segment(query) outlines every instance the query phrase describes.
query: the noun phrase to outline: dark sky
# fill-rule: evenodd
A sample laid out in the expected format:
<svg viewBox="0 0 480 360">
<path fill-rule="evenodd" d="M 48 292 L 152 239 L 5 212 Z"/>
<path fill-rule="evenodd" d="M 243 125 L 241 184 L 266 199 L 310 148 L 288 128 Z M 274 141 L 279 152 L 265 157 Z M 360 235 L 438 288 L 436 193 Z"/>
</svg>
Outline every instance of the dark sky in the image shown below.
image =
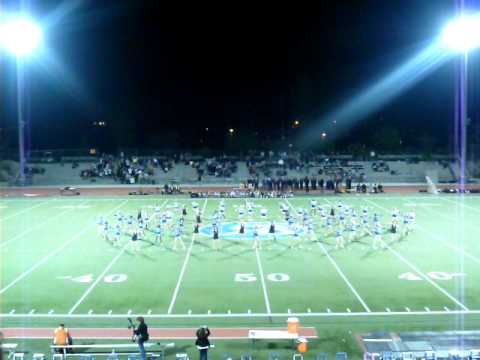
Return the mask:
<svg viewBox="0 0 480 360">
<path fill-rule="evenodd" d="M 430 43 L 454 12 L 453 0 L 398 0 L 318 1 L 314 6 L 308 2 L 203 2 L 120 0 L 50 1 L 36 0 L 27 5 L 46 27 L 46 48 L 26 65 L 28 115 L 31 121 L 31 148 L 85 147 L 99 146 L 110 150 L 118 146 L 143 148 L 160 147 L 200 148 L 205 146 L 222 147 L 276 143 L 285 135 L 285 143 L 293 142 L 302 129 L 306 129 L 360 90 L 404 62 Z M 371 143 L 371 127 L 394 127 L 409 144 L 409 134 L 434 134 L 440 143 L 448 134 L 453 115 L 453 63 L 450 62 L 380 111 L 372 114 L 340 140 L 343 145 L 354 142 Z M 2 58 L 1 125 L 14 131 L 15 117 L 14 67 L 11 60 Z M 107 121 L 106 129 L 92 128 L 93 121 Z M 229 127 L 235 128 L 236 145 L 226 134 Z M 3 8 L 11 9 L 19 2 L 2 0 Z M 294 119 L 301 119 L 301 129 L 291 129 Z M 478 78 L 478 68 L 472 65 L 472 79 Z M 478 119 L 478 106 L 470 111 Z"/>
</svg>

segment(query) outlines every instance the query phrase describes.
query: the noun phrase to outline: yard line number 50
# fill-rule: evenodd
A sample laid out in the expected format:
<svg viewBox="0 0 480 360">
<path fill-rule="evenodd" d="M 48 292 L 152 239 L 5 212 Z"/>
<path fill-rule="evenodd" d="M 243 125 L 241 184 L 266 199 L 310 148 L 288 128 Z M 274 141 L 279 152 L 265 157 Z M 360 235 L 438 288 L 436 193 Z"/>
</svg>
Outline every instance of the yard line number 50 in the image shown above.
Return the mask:
<svg viewBox="0 0 480 360">
<path fill-rule="evenodd" d="M 257 281 L 257 276 L 253 273 L 239 273 L 235 274 L 235 281 L 238 282 L 253 282 Z M 276 282 L 286 282 L 290 280 L 290 276 L 284 273 L 271 273 L 266 276 L 266 277 L 269 281 Z"/>
</svg>

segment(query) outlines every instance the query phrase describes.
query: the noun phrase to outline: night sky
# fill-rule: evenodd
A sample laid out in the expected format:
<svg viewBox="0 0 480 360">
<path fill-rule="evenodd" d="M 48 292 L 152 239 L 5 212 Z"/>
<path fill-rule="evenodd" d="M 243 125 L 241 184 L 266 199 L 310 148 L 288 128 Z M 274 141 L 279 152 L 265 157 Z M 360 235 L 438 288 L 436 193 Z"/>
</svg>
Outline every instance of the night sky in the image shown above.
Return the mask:
<svg viewBox="0 0 480 360">
<path fill-rule="evenodd" d="M 138 0 L 54 1 L 33 0 L 25 5 L 46 28 L 45 47 L 26 64 L 26 105 L 30 126 L 29 145 L 32 149 L 97 147 L 107 151 L 123 148 L 220 149 L 233 150 L 276 146 L 301 145 L 301 135 L 328 113 L 370 84 L 406 61 L 431 42 L 454 13 L 453 0 L 319 1 L 314 6 L 307 2 L 198 2 L 144 1 Z M 355 125 L 336 141 L 335 150 L 342 150 L 353 144 L 376 145 L 371 128 L 397 134 L 405 148 L 418 146 L 420 137 L 430 137 L 438 149 L 447 146 L 453 116 L 454 62 L 450 61 L 391 103 Z M 15 69 L 12 59 L 1 57 L 0 127 L 4 129 L 2 139 L 14 147 L 16 134 Z M 479 123 L 478 90 L 478 54 L 471 57 L 470 114 L 474 123 Z M 4 11 L 13 9 L 18 1 L 0 1 Z M 105 121 L 107 126 L 103 128 L 92 126 L 97 121 Z M 298 129 L 291 128 L 295 119 L 301 121 Z M 228 128 L 236 129 L 233 136 L 228 135 Z"/>
</svg>

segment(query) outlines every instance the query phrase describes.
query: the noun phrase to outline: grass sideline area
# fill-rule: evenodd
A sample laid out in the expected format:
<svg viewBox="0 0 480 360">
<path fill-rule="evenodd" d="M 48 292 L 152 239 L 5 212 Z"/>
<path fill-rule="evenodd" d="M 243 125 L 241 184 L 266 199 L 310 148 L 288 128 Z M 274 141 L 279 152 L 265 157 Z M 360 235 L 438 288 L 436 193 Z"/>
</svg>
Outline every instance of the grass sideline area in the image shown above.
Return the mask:
<svg viewBox="0 0 480 360">
<path fill-rule="evenodd" d="M 276 243 L 261 232 L 262 250 L 252 249 L 252 239 L 236 235 L 239 207 L 245 205 L 245 199 L 225 199 L 226 217 L 221 230 L 220 251 L 214 251 L 209 233 L 210 220 L 221 199 L 196 199 L 203 211 L 203 227 L 195 242 L 191 241 L 194 217 L 188 197 L 123 197 L 101 198 L 90 197 L 64 198 L 2 199 L 0 203 L 1 232 L 0 251 L 0 327 L 53 327 L 64 321 L 68 327 L 125 327 L 127 316 L 146 315 L 150 327 L 194 327 L 202 325 L 232 327 L 286 326 L 287 316 L 300 316 L 301 324 L 316 327 L 320 339 L 311 341 L 308 357 L 312 358 L 316 352 L 347 352 L 350 358 L 360 358 L 362 353 L 354 334 L 376 331 L 397 331 L 478 329 L 480 322 L 480 259 L 479 234 L 480 198 L 476 196 L 430 195 L 351 195 L 316 197 L 319 206 L 330 206 L 342 202 L 358 210 L 367 206 L 370 214 L 379 213 L 384 224 L 389 222 L 392 210 L 397 207 L 401 212 L 416 211 L 416 227 L 413 233 L 393 244 L 386 234 L 387 249 L 373 250 L 371 237 L 363 237 L 341 249 L 335 249 L 335 235 L 324 236 L 318 215 L 314 219 L 317 242 L 306 240 L 301 248 L 289 248 L 292 241 L 280 210 L 280 199 L 248 199 L 255 206 L 251 221 L 264 228 L 274 219 L 279 233 Z M 124 234 L 119 248 L 97 236 L 97 221 L 100 216 L 107 216 L 112 222 L 115 211 L 135 215 L 141 207 L 152 213 L 155 205 L 176 214 L 183 205 L 187 206 L 185 251 L 171 249 L 172 238 L 167 235 L 166 246 L 151 245 L 153 234 L 149 233 L 138 254 L 127 247 L 128 237 Z M 277 352 L 285 358 L 293 353 L 290 344 L 283 342 L 265 342 L 253 350 L 249 341 L 221 340 L 210 355 L 218 358 L 227 353 L 235 357 L 249 352 L 267 359 L 269 352 Z M 48 351 L 49 340 L 21 340 L 21 346 L 31 351 Z M 287 200 L 293 214 L 299 208 L 310 209 L 309 197 L 295 197 Z M 186 351 L 195 358 L 197 353 L 191 341 L 175 341 L 179 346 L 178 352 Z M 260 208 L 267 208 L 267 218 L 260 217 Z"/>
</svg>

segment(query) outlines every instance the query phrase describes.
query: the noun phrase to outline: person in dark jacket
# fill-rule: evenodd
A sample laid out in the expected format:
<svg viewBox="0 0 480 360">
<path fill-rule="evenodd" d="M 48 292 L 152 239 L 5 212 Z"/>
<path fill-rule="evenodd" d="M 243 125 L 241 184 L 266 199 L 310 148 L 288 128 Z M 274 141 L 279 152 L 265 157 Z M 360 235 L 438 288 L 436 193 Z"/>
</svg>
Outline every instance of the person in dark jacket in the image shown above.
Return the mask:
<svg viewBox="0 0 480 360">
<path fill-rule="evenodd" d="M 208 338 L 210 335 L 210 331 L 207 326 L 202 326 L 204 327 L 199 328 L 196 333 L 197 338 L 195 344 L 196 345 L 200 355 L 200 360 L 208 360 L 208 351 L 211 346 Z"/>
<path fill-rule="evenodd" d="M 148 331 L 148 327 L 145 322 L 143 317 L 139 316 L 136 320 L 137 320 L 139 324 L 138 325 L 134 330 L 134 334 L 136 338 L 140 352 L 142 360 L 146 360 L 146 354 L 144 346 L 144 342 L 148 341 L 149 337 Z"/>
</svg>

